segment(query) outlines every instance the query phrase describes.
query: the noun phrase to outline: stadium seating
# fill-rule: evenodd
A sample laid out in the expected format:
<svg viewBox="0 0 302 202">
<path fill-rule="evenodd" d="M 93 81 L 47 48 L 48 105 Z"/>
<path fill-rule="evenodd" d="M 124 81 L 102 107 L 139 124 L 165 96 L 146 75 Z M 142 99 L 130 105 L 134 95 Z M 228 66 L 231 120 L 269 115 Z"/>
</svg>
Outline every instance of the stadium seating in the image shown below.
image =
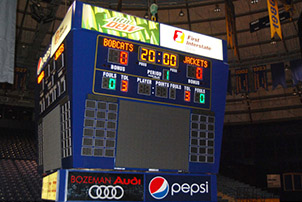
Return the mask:
<svg viewBox="0 0 302 202">
<path fill-rule="evenodd" d="M 252 201 L 252 200 L 257 201 L 257 200 L 261 201 L 265 201 L 267 199 L 275 199 L 279 200 L 280 197 L 278 196 L 250 185 L 246 184 L 230 178 L 221 175 L 217 175 L 217 181 L 218 197 L 219 195 L 222 199 L 226 199 L 230 202 L 235 201 L 245 200 L 244 199 Z"/>
<path fill-rule="evenodd" d="M 30 202 L 37 201 L 41 201 L 41 195 L 42 177 L 37 171 L 37 152 L 35 136 L 32 131 L 22 131 L 14 129 L 10 129 L 0 128 L 0 201 L 26 201 Z M 217 175 L 218 202 L 234 202 L 239 200 L 237 199 L 264 199 L 279 198 L 279 197 L 251 186 L 224 176 Z"/>
<path fill-rule="evenodd" d="M 13 129 L 1 128 L 0 137 L 0 201 L 26 201 L 30 202 L 35 201 L 41 201 L 41 183 L 42 179 L 37 170 L 37 165 L 36 161 L 37 157 L 37 151 L 35 141 L 35 137 L 32 131 L 25 131 Z"/>
<path fill-rule="evenodd" d="M 37 158 L 37 150 L 35 142 L 35 136 L 32 134 L 30 134 L 34 132 L 28 131 L 24 131 L 20 130 L 12 129 L 1 128 L 0 143 L 0 159 L 15 159 L 22 160 L 20 159 L 27 160 L 36 160 Z"/>
</svg>

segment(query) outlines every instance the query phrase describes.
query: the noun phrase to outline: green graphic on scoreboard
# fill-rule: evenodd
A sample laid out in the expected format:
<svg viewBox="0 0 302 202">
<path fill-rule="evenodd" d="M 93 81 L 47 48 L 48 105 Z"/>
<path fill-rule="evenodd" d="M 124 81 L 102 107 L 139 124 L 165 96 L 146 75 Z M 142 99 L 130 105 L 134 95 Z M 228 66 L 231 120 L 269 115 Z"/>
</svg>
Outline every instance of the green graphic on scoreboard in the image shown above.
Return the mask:
<svg viewBox="0 0 302 202">
<path fill-rule="evenodd" d="M 98 7 L 85 4 L 83 4 L 82 27 L 83 28 L 117 36 L 139 41 L 156 45 L 159 45 L 159 23 L 118 12 Z"/>
</svg>

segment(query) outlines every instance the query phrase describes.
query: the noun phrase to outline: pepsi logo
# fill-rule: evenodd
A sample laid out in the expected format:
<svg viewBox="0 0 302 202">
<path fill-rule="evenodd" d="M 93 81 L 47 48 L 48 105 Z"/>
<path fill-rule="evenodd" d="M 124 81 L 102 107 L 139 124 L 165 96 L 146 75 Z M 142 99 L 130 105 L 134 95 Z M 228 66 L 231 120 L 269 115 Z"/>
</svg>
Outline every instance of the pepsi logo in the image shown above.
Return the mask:
<svg viewBox="0 0 302 202">
<path fill-rule="evenodd" d="M 169 185 L 166 179 L 162 177 L 157 176 L 152 179 L 149 184 L 149 192 L 152 197 L 156 199 L 162 199 L 166 197 L 169 191 Z"/>
</svg>

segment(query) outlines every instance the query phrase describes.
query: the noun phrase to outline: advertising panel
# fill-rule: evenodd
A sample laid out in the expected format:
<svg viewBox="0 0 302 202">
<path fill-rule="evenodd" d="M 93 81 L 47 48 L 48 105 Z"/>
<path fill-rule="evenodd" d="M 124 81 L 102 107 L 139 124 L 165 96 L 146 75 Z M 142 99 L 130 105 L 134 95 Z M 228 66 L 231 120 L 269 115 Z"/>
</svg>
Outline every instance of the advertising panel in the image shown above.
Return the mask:
<svg viewBox="0 0 302 202">
<path fill-rule="evenodd" d="M 41 198 L 47 200 L 56 200 L 57 196 L 58 176 L 58 172 L 56 172 L 44 177 L 43 176 L 42 189 L 42 194 Z"/>
<path fill-rule="evenodd" d="M 63 41 L 71 29 L 72 14 L 72 10 L 73 6 L 71 6 L 65 16 L 63 20 L 52 38 L 51 45 L 51 55 L 50 57 L 54 56 L 53 55 L 59 47 L 60 45 Z"/>
<path fill-rule="evenodd" d="M 40 57 L 38 62 L 37 69 L 37 74 L 38 76 L 41 72 L 44 66 L 49 60 L 51 58 L 50 54 L 51 56 L 51 45 L 50 45 L 47 50 L 43 56 L 44 57 Z"/>
<path fill-rule="evenodd" d="M 115 173 L 79 172 L 74 172 L 70 171 L 68 175 L 67 190 L 67 201 L 92 201 L 99 200 L 128 201 L 143 201 L 144 193 L 144 178 L 142 174 L 119 174 Z"/>
<path fill-rule="evenodd" d="M 139 41 L 156 45 L 159 45 L 159 23 L 155 22 L 118 12 L 98 7 L 85 4 L 83 4 L 82 24 L 82 28 L 90 30 L 93 30 L 104 33 L 117 36 Z"/>
<path fill-rule="evenodd" d="M 223 60 L 223 49 L 222 40 L 208 36 L 196 33 L 182 29 L 170 26 L 164 24 L 160 24 L 160 46 L 182 51 L 190 53 L 197 55 L 203 56 L 219 60 Z"/>
<path fill-rule="evenodd" d="M 165 175 L 163 176 L 159 175 L 146 175 L 146 182 L 145 193 L 146 201 L 159 201 L 157 200 L 166 201 L 211 201 L 211 176 L 202 176 L 198 175 L 194 176 L 190 175 L 191 176 L 179 175 Z"/>
</svg>

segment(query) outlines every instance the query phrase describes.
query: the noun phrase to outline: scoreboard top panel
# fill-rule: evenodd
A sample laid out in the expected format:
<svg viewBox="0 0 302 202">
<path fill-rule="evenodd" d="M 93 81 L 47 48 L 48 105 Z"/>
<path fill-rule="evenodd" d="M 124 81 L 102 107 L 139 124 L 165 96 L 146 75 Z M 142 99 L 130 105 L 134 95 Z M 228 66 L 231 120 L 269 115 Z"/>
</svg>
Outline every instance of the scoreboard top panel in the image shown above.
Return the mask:
<svg viewBox="0 0 302 202">
<path fill-rule="evenodd" d="M 160 23 L 111 10 L 94 6 L 77 1 L 75 1 L 69 9 L 61 24 L 56 31 L 52 38 L 51 43 L 44 56 L 40 58 L 37 69 L 37 76 L 41 73 L 42 69 L 54 54 L 57 50 L 68 34 L 73 29 L 84 29 L 96 31 L 101 33 L 129 39 L 153 45 L 171 49 L 217 60 L 226 62 L 227 58 L 226 52 L 227 52 L 225 41 L 212 37 L 186 30 L 170 26 Z"/>
<path fill-rule="evenodd" d="M 118 12 L 85 4 L 83 4 L 82 13 L 82 21 L 81 28 L 98 31 L 102 33 L 130 39 L 163 47 L 181 51 L 188 53 L 223 61 L 224 60 L 223 45 L 223 40 L 190 31 L 170 26 L 160 23 Z"/>
</svg>

